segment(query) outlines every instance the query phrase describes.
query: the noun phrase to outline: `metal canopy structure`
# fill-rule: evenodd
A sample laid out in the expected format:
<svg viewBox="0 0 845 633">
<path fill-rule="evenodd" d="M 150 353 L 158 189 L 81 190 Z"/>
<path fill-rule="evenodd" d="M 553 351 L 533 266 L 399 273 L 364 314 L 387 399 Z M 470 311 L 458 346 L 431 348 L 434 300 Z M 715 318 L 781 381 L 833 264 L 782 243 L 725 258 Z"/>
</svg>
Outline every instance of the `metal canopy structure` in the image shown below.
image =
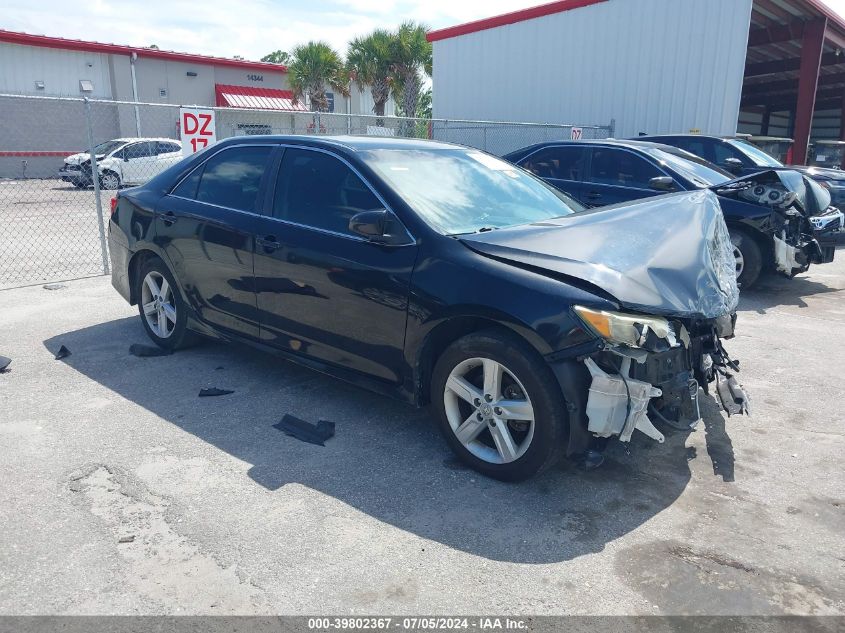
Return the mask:
<svg viewBox="0 0 845 633">
<path fill-rule="evenodd" d="M 821 111 L 839 111 L 839 137 L 845 140 L 845 123 L 842 116 L 845 111 L 845 21 L 818 0 L 754 0 L 753 4 L 741 104 L 743 111 L 759 112 L 762 116 L 760 134 L 769 135 L 772 113 L 788 113 L 787 132 L 794 140 L 792 164 L 805 164 L 815 114 Z"/>
</svg>

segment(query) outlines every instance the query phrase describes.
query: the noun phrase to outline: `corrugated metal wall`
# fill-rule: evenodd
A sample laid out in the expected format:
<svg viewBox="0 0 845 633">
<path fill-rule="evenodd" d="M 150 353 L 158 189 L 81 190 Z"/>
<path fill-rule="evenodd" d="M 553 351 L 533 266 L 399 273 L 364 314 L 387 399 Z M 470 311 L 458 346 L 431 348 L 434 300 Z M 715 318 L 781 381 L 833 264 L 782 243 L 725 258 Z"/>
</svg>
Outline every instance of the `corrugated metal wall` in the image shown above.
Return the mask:
<svg viewBox="0 0 845 633">
<path fill-rule="evenodd" d="M 752 0 L 612 0 L 599 4 L 434 42 L 434 117 L 582 124 L 603 124 L 615 119 L 617 137 L 700 129 L 703 133 L 734 134 L 737 125 Z"/>
<path fill-rule="evenodd" d="M 107 54 L 94 53 L 0 43 L 0 93 L 79 97 L 84 95 L 80 91 L 79 81 L 84 79 L 92 82 L 94 90 L 87 95 L 93 98 L 112 98 Z M 35 87 L 35 81 L 44 81 L 44 89 L 38 91 Z"/>
</svg>

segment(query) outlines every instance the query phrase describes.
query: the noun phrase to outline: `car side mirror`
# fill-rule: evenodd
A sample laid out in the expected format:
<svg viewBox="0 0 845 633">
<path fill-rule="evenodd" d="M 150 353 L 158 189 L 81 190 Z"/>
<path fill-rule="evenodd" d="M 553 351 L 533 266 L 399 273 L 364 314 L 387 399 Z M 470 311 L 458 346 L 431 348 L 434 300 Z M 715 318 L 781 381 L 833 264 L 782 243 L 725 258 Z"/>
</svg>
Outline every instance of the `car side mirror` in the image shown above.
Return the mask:
<svg viewBox="0 0 845 633">
<path fill-rule="evenodd" d="M 668 176 L 653 177 L 649 182 L 649 188 L 653 190 L 669 192 L 676 191 L 674 179 Z"/>
<path fill-rule="evenodd" d="M 349 225 L 349 230 L 359 235 L 375 241 L 384 237 L 388 213 L 386 209 L 373 210 L 361 212 L 350 218 Z"/>
<path fill-rule="evenodd" d="M 738 175 L 742 173 L 744 167 L 742 161 L 736 158 L 726 158 L 722 164 L 725 169 L 730 172 Z"/>
<path fill-rule="evenodd" d="M 351 232 L 364 237 L 374 243 L 399 245 L 407 243 L 407 238 L 404 230 L 394 235 L 394 228 L 399 224 L 392 213 L 385 209 L 378 209 L 356 213 L 349 221 L 348 227 Z"/>
</svg>

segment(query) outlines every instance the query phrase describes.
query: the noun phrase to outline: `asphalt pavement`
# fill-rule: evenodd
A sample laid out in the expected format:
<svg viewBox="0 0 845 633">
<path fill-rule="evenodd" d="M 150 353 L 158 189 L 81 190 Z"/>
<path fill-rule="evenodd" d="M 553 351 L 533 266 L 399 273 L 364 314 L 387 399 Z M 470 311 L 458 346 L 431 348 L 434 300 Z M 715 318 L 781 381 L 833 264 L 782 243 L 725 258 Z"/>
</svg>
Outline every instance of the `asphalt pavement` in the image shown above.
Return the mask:
<svg viewBox="0 0 845 633">
<path fill-rule="evenodd" d="M 584 473 L 568 463 L 524 484 L 505 484 L 484 478 L 454 461 L 428 414 L 242 346 L 209 343 L 165 357 L 139 358 L 128 354 L 129 345 L 147 341 L 135 309 L 125 304 L 104 277 L 69 282 L 52 291 L 38 286 L 0 291 L 0 355 L 12 357 L 11 371 L 0 375 L 0 614 L 648 614 L 845 614 L 845 530 L 843 377 L 845 366 L 845 251 L 840 247 L 837 261 L 792 279 L 770 278 L 743 295 L 736 338 L 725 345 L 742 364 L 742 381 L 752 396 L 752 417 L 728 419 L 710 404 L 694 433 L 671 432 L 662 446 L 637 433 L 629 449 L 614 444 L 602 469 Z M 337 434 L 322 447 L 298 441 L 273 427 L 286 415 L 335 422 Z M 214 387 L 235 393 L 199 399 L 199 390 Z M 60 361 L 53 357 L 62 344 L 72 353 Z"/>
</svg>

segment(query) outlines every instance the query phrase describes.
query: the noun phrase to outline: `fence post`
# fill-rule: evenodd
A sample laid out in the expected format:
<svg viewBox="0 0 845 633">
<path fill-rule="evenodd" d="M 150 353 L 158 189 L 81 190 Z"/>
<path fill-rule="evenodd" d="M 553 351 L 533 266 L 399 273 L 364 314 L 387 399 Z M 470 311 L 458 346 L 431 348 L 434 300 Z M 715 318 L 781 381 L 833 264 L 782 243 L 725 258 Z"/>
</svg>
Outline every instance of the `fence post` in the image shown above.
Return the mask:
<svg viewBox="0 0 845 633">
<path fill-rule="evenodd" d="M 610 122 L 610 138 L 615 138 L 615 132 L 616 122 L 615 118 L 612 118 Z"/>
<path fill-rule="evenodd" d="M 109 274 L 109 263 L 106 242 L 106 237 L 102 209 L 100 190 L 99 175 L 95 150 L 90 104 L 88 97 L 84 97 L 84 102 L 87 132 L 90 156 L 90 160 L 95 197 L 95 205 L 96 209 L 101 250 L 103 269 L 104 274 Z"/>
</svg>

